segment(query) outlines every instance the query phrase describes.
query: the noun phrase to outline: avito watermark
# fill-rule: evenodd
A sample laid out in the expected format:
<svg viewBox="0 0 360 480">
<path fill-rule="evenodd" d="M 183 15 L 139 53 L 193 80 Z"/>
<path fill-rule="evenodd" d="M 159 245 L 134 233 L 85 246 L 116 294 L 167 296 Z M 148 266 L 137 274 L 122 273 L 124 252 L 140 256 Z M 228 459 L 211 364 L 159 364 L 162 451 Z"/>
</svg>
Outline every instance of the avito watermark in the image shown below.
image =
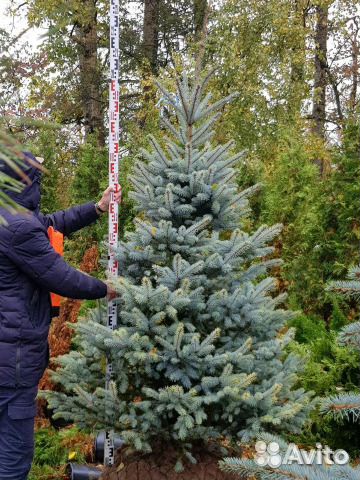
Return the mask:
<svg viewBox="0 0 360 480">
<path fill-rule="evenodd" d="M 333 450 L 326 446 L 323 447 L 321 444 L 316 444 L 316 449 L 307 450 L 301 449 L 294 443 L 289 444 L 286 452 L 280 452 L 280 445 L 276 442 L 267 443 L 261 440 L 256 442 L 255 447 L 256 452 L 255 457 L 255 462 L 260 466 L 269 466 L 273 468 L 277 468 L 281 465 L 289 465 L 293 464 L 304 465 L 311 465 L 315 464 L 320 465 L 344 465 L 348 463 L 350 458 L 347 452 L 343 449 Z"/>
</svg>

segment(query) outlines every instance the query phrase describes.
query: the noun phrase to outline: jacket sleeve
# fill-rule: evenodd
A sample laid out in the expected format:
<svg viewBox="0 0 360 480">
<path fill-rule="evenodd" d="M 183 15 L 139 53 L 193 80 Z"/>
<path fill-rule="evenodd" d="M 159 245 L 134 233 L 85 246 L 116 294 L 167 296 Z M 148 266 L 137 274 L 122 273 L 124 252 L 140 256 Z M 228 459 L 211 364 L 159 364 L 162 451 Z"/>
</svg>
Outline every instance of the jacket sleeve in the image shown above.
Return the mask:
<svg viewBox="0 0 360 480">
<path fill-rule="evenodd" d="M 62 210 L 48 215 L 38 214 L 38 218 L 45 227 L 46 229 L 51 226 L 56 230 L 67 236 L 72 233 L 95 222 L 99 217 L 96 211 L 94 202 L 89 202 L 84 204 L 72 207 L 66 210 Z"/>
<path fill-rule="evenodd" d="M 41 225 L 37 225 L 31 221 L 25 221 L 13 232 L 11 244 L 8 250 L 7 255 L 17 266 L 21 270 L 29 276 L 36 283 L 41 287 L 47 290 L 65 297 L 80 299 L 95 299 L 104 297 L 107 292 L 107 288 L 106 284 L 99 280 L 86 274 L 81 272 L 67 264 L 61 256 L 57 254 L 50 244 L 45 231 Z"/>
</svg>

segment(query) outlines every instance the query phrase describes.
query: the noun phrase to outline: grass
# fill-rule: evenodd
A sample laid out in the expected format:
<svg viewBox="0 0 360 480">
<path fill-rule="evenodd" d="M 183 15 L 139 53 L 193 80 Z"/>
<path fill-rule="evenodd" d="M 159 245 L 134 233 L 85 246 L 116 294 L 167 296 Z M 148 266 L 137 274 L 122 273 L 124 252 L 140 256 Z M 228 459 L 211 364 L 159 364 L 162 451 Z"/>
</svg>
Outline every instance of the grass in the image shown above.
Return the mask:
<svg viewBox="0 0 360 480">
<path fill-rule="evenodd" d="M 29 480 L 59 480 L 67 478 L 65 474 L 66 464 L 71 460 L 81 464 L 92 460 L 93 448 L 93 437 L 80 431 L 74 426 L 69 427 L 59 430 L 47 426 L 38 428 L 35 434 L 35 452 L 33 465 L 29 476 Z"/>
</svg>

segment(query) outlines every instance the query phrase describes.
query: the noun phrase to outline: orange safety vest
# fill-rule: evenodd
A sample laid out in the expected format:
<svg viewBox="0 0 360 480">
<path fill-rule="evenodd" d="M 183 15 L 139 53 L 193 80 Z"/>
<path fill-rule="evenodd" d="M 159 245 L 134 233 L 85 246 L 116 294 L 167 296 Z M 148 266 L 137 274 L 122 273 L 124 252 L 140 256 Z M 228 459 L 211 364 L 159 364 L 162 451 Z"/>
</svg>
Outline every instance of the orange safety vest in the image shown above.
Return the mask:
<svg viewBox="0 0 360 480">
<path fill-rule="evenodd" d="M 56 252 L 62 256 L 64 252 L 64 236 L 61 232 L 57 231 L 51 226 L 48 228 L 48 232 L 50 243 Z M 54 293 L 51 293 L 51 303 L 54 315 L 58 314 L 62 297 Z"/>
</svg>

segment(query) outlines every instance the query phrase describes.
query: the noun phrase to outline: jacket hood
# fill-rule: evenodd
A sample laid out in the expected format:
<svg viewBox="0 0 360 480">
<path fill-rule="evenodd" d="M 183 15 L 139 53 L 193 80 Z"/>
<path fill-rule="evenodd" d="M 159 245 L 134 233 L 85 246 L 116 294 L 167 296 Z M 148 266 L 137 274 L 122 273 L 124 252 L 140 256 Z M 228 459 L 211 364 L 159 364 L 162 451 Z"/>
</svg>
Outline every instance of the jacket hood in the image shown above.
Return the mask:
<svg viewBox="0 0 360 480">
<path fill-rule="evenodd" d="M 5 190 L 5 193 L 14 201 L 21 206 L 31 211 L 35 212 L 39 210 L 41 195 L 40 188 L 42 173 L 39 169 L 25 161 L 23 166 L 21 166 L 21 170 L 27 175 L 31 182 L 28 186 L 19 175 L 6 164 L 0 161 L 0 170 L 8 176 L 17 180 L 24 184 L 24 189 L 20 192 L 16 192 Z M 25 156 L 32 160 L 35 164 L 39 163 L 31 152 L 22 152 Z"/>
</svg>

